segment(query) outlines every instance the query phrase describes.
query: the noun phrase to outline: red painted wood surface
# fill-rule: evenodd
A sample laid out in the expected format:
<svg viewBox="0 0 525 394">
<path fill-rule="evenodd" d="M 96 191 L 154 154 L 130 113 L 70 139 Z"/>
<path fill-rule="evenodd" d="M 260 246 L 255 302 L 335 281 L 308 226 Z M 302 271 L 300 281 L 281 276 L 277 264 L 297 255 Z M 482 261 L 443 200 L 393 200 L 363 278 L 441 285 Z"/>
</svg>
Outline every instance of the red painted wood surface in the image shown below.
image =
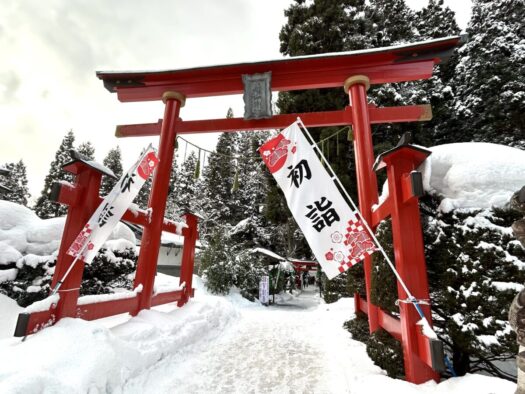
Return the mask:
<svg viewBox="0 0 525 394">
<path fill-rule="evenodd" d="M 353 123 L 351 106 L 347 106 L 344 110 L 309 113 L 290 114 L 276 115 L 269 119 L 251 120 L 245 120 L 241 118 L 231 118 L 187 121 L 179 119 L 176 124 L 177 134 L 186 134 L 216 132 L 231 132 L 240 130 L 251 131 L 286 128 L 299 117 L 307 127 L 318 127 L 339 126 Z M 408 122 L 417 121 L 426 121 L 432 119 L 431 105 L 413 105 L 401 107 L 369 107 L 370 120 L 371 124 Z M 117 126 L 115 136 L 120 137 L 135 137 L 160 135 L 162 119 L 156 123 L 138 124 Z"/>
<path fill-rule="evenodd" d="M 377 182 L 376 175 L 372 168 L 374 161 L 374 155 L 371 129 L 367 99 L 366 86 L 361 83 L 357 83 L 349 87 L 349 94 L 353 117 L 354 144 L 356 171 L 358 188 L 359 209 L 364 220 L 368 223 L 372 223 L 372 206 L 378 202 Z M 363 260 L 365 276 L 365 281 L 367 300 L 370 300 L 371 287 L 372 257 L 368 255 Z M 370 332 L 373 333 L 379 328 L 378 317 L 378 307 L 369 302 L 367 311 L 369 323 Z"/>
<path fill-rule="evenodd" d="M 139 296 L 139 302 L 138 309 L 134 312 L 137 313 L 141 310 L 150 308 L 159 251 L 161 235 L 164 219 L 164 215 L 169 186 L 171 170 L 175 147 L 176 136 L 175 123 L 179 116 L 181 102 L 172 98 L 167 98 L 165 106 L 164 120 L 162 124 L 158 151 L 159 163 L 154 173 L 148 206 L 152 211 L 149 223 L 145 226 L 141 242 L 141 248 L 138 260 L 136 274 L 134 282 L 134 287 L 142 285 L 143 289 Z"/>
<path fill-rule="evenodd" d="M 186 213 L 185 216 L 188 227 L 188 232 L 184 239 L 183 252 L 181 260 L 181 269 L 179 282 L 181 286 L 184 285 L 184 297 L 179 301 L 178 305 L 181 306 L 188 301 L 191 295 L 192 287 L 192 281 L 194 266 L 195 252 L 195 248 L 198 237 L 197 217 L 191 213 Z"/>
<path fill-rule="evenodd" d="M 128 298 L 112 300 L 101 302 L 75 306 L 74 314 L 69 317 L 81 318 L 85 320 L 93 320 L 125 313 L 136 310 L 139 304 L 139 298 L 136 296 Z M 49 310 L 34 312 L 29 315 L 29 320 L 24 332 L 19 333 L 18 336 L 23 336 L 32 334 L 61 320 L 57 316 L 57 311 L 55 307 Z M 152 306 L 164 304 L 172 302 L 177 302 L 184 298 L 184 291 L 173 291 L 155 294 L 151 300 Z M 191 297 L 193 297 L 193 291 L 190 291 Z"/>
<path fill-rule="evenodd" d="M 299 57 L 270 61 L 205 67 L 177 70 L 142 72 L 97 72 L 97 76 L 111 92 L 116 92 L 120 101 L 124 102 L 137 101 L 160 100 L 165 91 L 177 91 L 189 98 L 234 94 L 241 94 L 243 90 L 242 75 L 272 71 L 272 90 L 279 91 L 336 87 L 341 87 L 348 76 L 361 74 L 368 75 L 372 84 L 378 84 L 430 78 L 433 66 L 449 56 L 454 48 L 460 41 L 461 37 L 450 37 L 431 41 L 390 48 L 379 48 L 373 50 Z"/>
<path fill-rule="evenodd" d="M 69 169 L 75 176 L 75 182 L 74 187 L 61 187 L 58 199 L 68 200 L 71 204 L 68 209 L 68 213 L 65 224 L 51 286 L 53 289 L 59 280 L 61 280 L 75 259 L 66 253 L 73 242 L 99 205 L 99 191 L 102 174 L 82 163 L 77 163 Z M 62 284 L 59 290 L 60 299 L 55 310 L 56 320 L 66 317 L 73 317 L 76 313 L 76 306 L 82 279 L 84 264 L 83 260 L 78 260 L 73 268 Z"/>
<path fill-rule="evenodd" d="M 396 149 L 382 158 L 387 168 L 389 195 L 391 199 L 391 219 L 396 268 L 405 282 L 407 287 L 418 300 L 429 300 L 429 294 L 419 207 L 417 198 L 406 199 L 403 192 L 403 181 L 408 174 L 419 166 L 428 155 L 410 147 L 401 147 L 400 149 Z M 405 373 L 408 381 L 419 384 L 432 379 L 439 381 L 439 375 L 431 367 L 431 362 L 426 353 L 426 347 L 419 346 L 418 339 L 421 333 L 421 329 L 417 324 L 420 317 L 412 304 L 400 302 L 402 344 L 404 357 Z M 432 318 L 429 305 L 420 304 L 422 309 L 428 321 L 432 325 Z M 398 295 L 400 300 L 404 300 L 408 297 L 404 290 L 398 283 Z"/>
</svg>

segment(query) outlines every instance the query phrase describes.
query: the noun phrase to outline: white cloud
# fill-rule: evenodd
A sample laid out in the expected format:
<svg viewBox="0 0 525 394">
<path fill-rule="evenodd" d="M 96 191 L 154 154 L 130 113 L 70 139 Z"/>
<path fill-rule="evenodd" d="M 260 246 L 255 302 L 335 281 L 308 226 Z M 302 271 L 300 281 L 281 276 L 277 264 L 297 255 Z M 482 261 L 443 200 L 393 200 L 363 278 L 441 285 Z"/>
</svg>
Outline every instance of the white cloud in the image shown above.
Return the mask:
<svg viewBox="0 0 525 394">
<path fill-rule="evenodd" d="M 269 0 L 263 1 L 247 0 L 139 1 L 68 0 L 26 1 L 4 1 L 0 10 L 0 47 L 2 51 L 2 68 L 0 74 L 0 162 L 24 160 L 28 168 L 30 186 L 33 197 L 38 197 L 47 171 L 62 138 L 69 129 L 73 129 L 78 143 L 89 140 L 95 145 L 97 159 L 101 161 L 109 149 L 118 144 L 123 148 L 125 163 L 130 164 L 150 139 L 116 139 L 113 135 L 116 124 L 154 122 L 164 115 L 161 102 L 149 103 L 123 104 L 103 88 L 102 82 L 95 77 L 95 70 L 172 69 L 212 64 L 231 63 L 280 57 L 278 33 L 285 20 L 283 13 L 290 1 Z M 180 113 L 182 118 L 189 119 L 224 117 L 228 108 L 233 106 L 235 114 L 242 115 L 242 99 L 238 97 L 190 99 Z M 205 136 L 189 137 L 208 148 L 213 148 L 217 137 Z"/>
<path fill-rule="evenodd" d="M 151 1 L 127 0 L 45 0 L 4 0 L 0 9 L 0 43 L 2 62 L 0 75 L 0 163 L 22 159 L 28 167 L 29 183 L 34 198 L 38 197 L 47 171 L 62 138 L 69 129 L 73 129 L 78 143 L 89 140 L 95 145 L 97 160 L 101 161 L 109 149 L 119 144 L 123 151 L 125 166 L 130 165 L 145 144 L 152 140 L 155 144 L 158 139 L 117 139 L 113 136 L 116 124 L 155 122 L 164 115 L 161 102 L 124 104 L 103 88 L 102 82 L 95 77 L 95 70 L 169 69 L 280 58 L 278 33 L 285 21 L 284 10 L 293 0 L 163 0 Z M 180 113 L 183 119 L 223 118 L 230 106 L 237 117 L 243 114 L 242 98 L 226 96 L 218 98 L 190 99 Z M 212 149 L 217 138 L 210 135 L 190 136 L 195 143 Z"/>
</svg>

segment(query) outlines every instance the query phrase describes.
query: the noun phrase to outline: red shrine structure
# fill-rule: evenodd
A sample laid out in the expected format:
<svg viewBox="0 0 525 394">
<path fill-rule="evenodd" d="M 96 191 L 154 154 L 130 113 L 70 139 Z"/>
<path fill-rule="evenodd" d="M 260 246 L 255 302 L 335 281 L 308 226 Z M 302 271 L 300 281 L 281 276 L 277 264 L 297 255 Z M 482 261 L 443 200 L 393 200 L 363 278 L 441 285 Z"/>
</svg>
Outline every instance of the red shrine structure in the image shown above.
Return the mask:
<svg viewBox="0 0 525 394">
<path fill-rule="evenodd" d="M 59 301 L 48 309 L 20 315 L 16 336 L 27 335 L 66 316 L 81 317 L 89 320 L 124 312 L 135 314 L 154 305 L 175 301 L 182 305 L 194 294 L 191 285 L 197 217 L 188 213 L 181 278 L 182 289 L 162 294 L 154 294 L 154 282 L 162 230 L 175 232 L 174 225 L 164 218 L 170 171 L 177 134 L 277 129 L 285 128 L 299 117 L 307 127 L 352 125 L 353 130 L 360 214 L 374 230 L 383 219 L 391 217 L 396 268 L 417 300 L 429 300 L 429 295 L 418 202 L 421 190 L 416 170 L 431 152 L 409 145 L 402 145 L 374 159 L 371 124 L 422 121 L 431 119 L 431 109 L 429 105 L 378 108 L 368 103 L 367 91 L 371 85 L 427 79 L 431 77 L 434 66 L 446 60 L 462 40 L 456 36 L 407 45 L 369 50 L 289 58 L 278 60 L 176 70 L 144 72 L 97 72 L 105 87 L 123 102 L 162 100 L 165 106 L 163 119 L 155 123 L 117 126 L 116 135 L 120 137 L 159 136 L 159 165 L 154 175 L 149 204 L 154 209 L 150 218 L 143 212 L 136 217 L 129 211 L 124 218 L 145 227 L 135 281 L 135 286 L 142 285 L 142 291 L 132 298 L 93 304 L 79 303 L 78 293 L 84 265 L 79 264 L 61 288 Z M 246 120 L 241 118 L 183 121 L 179 114 L 187 99 L 244 93 L 243 76 L 250 76 L 271 72 L 271 91 L 329 88 L 343 88 L 349 94 L 349 105 L 342 110 L 310 113 L 277 115 L 264 119 Z M 366 299 L 355 296 L 355 310 L 367 313 L 371 333 L 382 327 L 402 343 L 406 380 L 415 383 L 422 383 L 431 379 L 438 381 L 443 362 L 441 342 L 425 337 L 417 324 L 419 317 L 412 304 L 401 302 L 408 298 L 402 287 L 398 286 L 400 317 L 394 317 L 370 302 L 371 276 L 371 256 L 364 260 Z M 75 186 L 62 186 L 57 192 L 57 200 L 70 206 L 53 284 L 73 261 L 64 252 L 100 202 L 99 191 L 101 174 L 84 163 L 73 163 L 68 170 L 77 176 Z M 378 206 L 378 188 L 375 170 L 387 168 L 389 197 Z M 432 323 L 430 303 L 421 306 L 428 321 Z"/>
</svg>

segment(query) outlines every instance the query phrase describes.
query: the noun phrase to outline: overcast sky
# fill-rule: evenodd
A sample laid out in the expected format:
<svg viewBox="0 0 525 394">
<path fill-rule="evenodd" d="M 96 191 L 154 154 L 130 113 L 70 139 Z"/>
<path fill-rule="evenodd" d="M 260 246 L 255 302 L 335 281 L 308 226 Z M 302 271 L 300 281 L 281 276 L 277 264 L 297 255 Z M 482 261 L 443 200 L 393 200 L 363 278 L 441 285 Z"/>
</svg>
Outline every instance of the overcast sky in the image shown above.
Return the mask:
<svg viewBox="0 0 525 394">
<path fill-rule="evenodd" d="M 144 70 L 169 69 L 280 58 L 278 34 L 285 21 L 283 13 L 292 0 L 165 0 L 159 1 L 117 0 L 112 1 L 96 0 L 85 1 L 75 0 L 3 0 L 0 11 L 0 164 L 23 159 L 28 169 L 30 192 L 35 200 L 39 195 L 50 164 L 65 133 L 70 129 L 74 131 L 77 144 L 90 140 L 96 148 L 96 159 L 101 162 L 109 150 L 119 144 L 123 150 L 125 170 L 150 140 L 156 145 L 159 138 L 118 139 L 114 137 L 115 125 L 120 124 L 155 122 L 163 116 L 163 103 L 119 103 L 115 94 L 109 93 L 95 76 L 97 70 Z M 181 117 L 186 120 L 224 117 L 229 107 L 233 108 L 235 116 L 243 116 L 242 96 L 228 96 L 219 98 L 191 99 L 181 111 Z M 470 15 L 470 0 L 444 0 L 456 13 L 460 27 L 465 28 Z M 212 135 L 189 137 L 193 142 L 212 150 L 217 138 Z M 422 8 L 427 0 L 405 0 L 412 8 Z"/>
</svg>

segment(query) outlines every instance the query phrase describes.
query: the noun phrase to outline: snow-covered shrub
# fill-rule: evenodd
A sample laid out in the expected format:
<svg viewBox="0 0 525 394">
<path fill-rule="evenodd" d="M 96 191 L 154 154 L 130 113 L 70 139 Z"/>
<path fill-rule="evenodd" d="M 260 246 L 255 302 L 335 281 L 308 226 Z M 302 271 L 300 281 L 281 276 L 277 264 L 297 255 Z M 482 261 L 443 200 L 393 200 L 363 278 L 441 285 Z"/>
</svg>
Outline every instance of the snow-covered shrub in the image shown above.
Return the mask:
<svg viewBox="0 0 525 394">
<path fill-rule="evenodd" d="M 515 334 L 511 331 L 507 318 L 508 309 L 513 298 L 525 282 L 525 251 L 519 242 L 514 239 L 510 227 L 515 220 L 523 217 L 523 213 L 509 208 L 477 209 L 459 209 L 444 213 L 438 209 L 443 200 L 435 196 L 426 196 L 421 200 L 425 253 L 435 329 L 446 345 L 453 361 L 456 372 L 462 374 L 469 372 L 483 371 L 499 376 L 506 376 L 497 361 L 511 360 L 515 357 L 517 349 Z M 373 302 L 384 310 L 396 314 L 400 312 L 396 304 L 397 290 L 395 277 L 381 255 L 374 255 L 372 291 L 371 296 Z M 378 237 L 389 253 L 391 232 L 389 223 L 384 221 L 379 228 Z M 352 281 L 365 281 L 350 270 Z M 373 358 L 380 353 L 370 351 L 371 357 L 380 366 L 381 360 Z M 375 345 L 368 339 L 367 347 Z M 387 342 L 380 346 L 391 347 Z M 350 330 L 353 334 L 356 330 L 351 326 Z"/>
<path fill-rule="evenodd" d="M 26 306 L 49 295 L 52 278 L 55 268 L 57 255 L 65 221 L 65 217 L 42 220 L 26 207 L 6 201 L 0 201 L 0 277 L 0 292 L 14 299 L 22 306 Z M 126 288 L 131 289 L 132 285 L 130 275 L 135 271 L 137 258 L 135 250 L 135 238 L 130 229 L 123 224 L 119 224 L 112 232 L 110 240 L 106 242 L 93 261 L 85 267 L 82 285 L 80 291 L 80 295 L 110 293 L 116 288 Z"/>
<path fill-rule="evenodd" d="M 432 154 L 421 167 L 426 195 L 420 202 L 427 269 L 435 330 L 445 344 L 458 374 L 481 371 L 505 378 L 513 378 L 501 369 L 501 361 L 514 359 L 517 348 L 515 337 L 507 320 L 508 309 L 513 298 L 525 282 L 525 250 L 513 235 L 511 227 L 513 222 L 523 217 L 525 213 L 519 206 L 508 204 L 513 194 L 523 186 L 525 170 L 525 151 L 500 145 L 484 143 L 446 144 L 432 148 Z M 376 253 L 373 258 L 371 301 L 386 311 L 397 315 L 399 310 L 395 303 L 397 299 L 397 286 L 395 277 L 380 254 Z M 388 254 L 393 258 L 390 223 L 385 221 L 378 226 L 377 236 Z M 348 271 L 350 288 L 364 289 L 364 279 L 357 266 Z M 388 193 L 388 188 L 383 189 L 383 199 Z"/>
<path fill-rule="evenodd" d="M 353 339 L 359 341 L 366 343 L 368 341 L 370 334 L 368 320 L 367 315 L 362 312 L 357 312 L 355 318 L 347 321 L 343 324 L 344 328 L 351 332 Z"/>
<path fill-rule="evenodd" d="M 257 231 L 261 228 L 257 226 L 257 219 L 252 217 L 241 221 L 238 225 L 230 229 L 226 227 L 214 229 L 208 245 L 201 258 L 201 271 L 207 287 L 212 293 L 227 294 L 233 286 L 238 287 L 245 298 L 252 299 L 258 294 L 259 282 L 262 276 L 268 274 L 267 268 L 263 263 L 260 255 L 253 253 L 258 237 Z"/>
<path fill-rule="evenodd" d="M 326 303 L 332 303 L 338 300 L 343 297 L 349 297 L 353 296 L 353 291 L 352 293 L 348 286 L 347 274 L 346 272 L 339 275 L 331 280 L 328 280 L 327 276 L 323 272 L 322 277 L 323 284 L 322 287 L 322 297 Z"/>
<path fill-rule="evenodd" d="M 137 256 L 135 252 L 134 244 L 127 247 L 121 248 L 101 248 L 93 261 L 84 268 L 82 284 L 80 291 L 80 295 L 105 294 L 112 293 L 117 289 L 126 289 L 131 290 L 133 286 L 132 273 L 136 271 Z"/>
<path fill-rule="evenodd" d="M 137 258 L 134 248 L 129 248 L 113 251 L 102 248 L 92 262 L 85 267 L 79 295 L 103 294 L 112 293 L 118 288 L 132 289 L 132 280 L 130 276 L 135 270 Z M 16 263 L 12 263 L 8 266 L 15 265 L 13 279 L 0 282 L 0 292 L 17 301 L 19 305 L 24 307 L 43 299 L 49 295 L 52 278 L 56 262 L 56 254 L 49 256 L 26 255 Z"/>
<path fill-rule="evenodd" d="M 403 378 L 404 374 L 403 355 L 401 343 L 395 339 L 386 331 L 382 329 L 380 329 L 370 335 L 367 341 L 367 353 L 374 362 L 376 364 L 387 372 L 388 376 L 396 378 Z"/>
</svg>

